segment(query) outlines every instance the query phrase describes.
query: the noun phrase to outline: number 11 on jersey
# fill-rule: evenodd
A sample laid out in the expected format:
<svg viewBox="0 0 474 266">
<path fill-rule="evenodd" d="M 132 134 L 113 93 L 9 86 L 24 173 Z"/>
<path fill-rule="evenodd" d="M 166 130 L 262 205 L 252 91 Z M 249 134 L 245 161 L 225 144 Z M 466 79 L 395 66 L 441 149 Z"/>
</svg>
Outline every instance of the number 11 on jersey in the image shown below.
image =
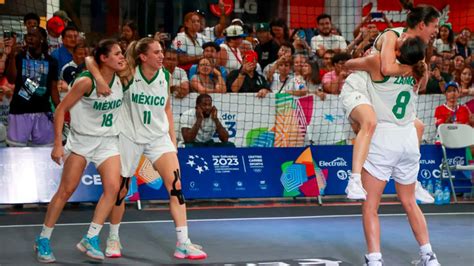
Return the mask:
<svg viewBox="0 0 474 266">
<path fill-rule="evenodd" d="M 151 122 L 151 111 L 144 111 L 143 114 L 143 124 L 150 124 Z"/>
</svg>

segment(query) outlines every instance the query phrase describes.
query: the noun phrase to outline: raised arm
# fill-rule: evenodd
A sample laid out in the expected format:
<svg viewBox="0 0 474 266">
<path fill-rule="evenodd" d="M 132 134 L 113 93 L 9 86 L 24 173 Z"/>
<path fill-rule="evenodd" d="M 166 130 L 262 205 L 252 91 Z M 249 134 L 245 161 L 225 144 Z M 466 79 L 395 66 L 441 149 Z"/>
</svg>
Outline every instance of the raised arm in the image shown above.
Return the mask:
<svg viewBox="0 0 474 266">
<path fill-rule="evenodd" d="M 100 72 L 98 65 L 93 56 L 89 56 L 85 58 L 85 60 L 86 68 L 89 70 L 95 79 L 97 84 L 97 88 L 96 88 L 98 97 L 99 96 L 107 96 L 111 94 L 112 92 L 111 88 L 110 88 Z"/>
</svg>

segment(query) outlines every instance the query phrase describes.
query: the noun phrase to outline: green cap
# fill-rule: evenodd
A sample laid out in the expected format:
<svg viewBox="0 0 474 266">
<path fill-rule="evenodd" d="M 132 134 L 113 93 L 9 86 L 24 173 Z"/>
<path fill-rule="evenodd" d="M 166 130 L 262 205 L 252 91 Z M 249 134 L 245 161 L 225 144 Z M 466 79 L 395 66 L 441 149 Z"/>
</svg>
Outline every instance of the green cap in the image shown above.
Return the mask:
<svg viewBox="0 0 474 266">
<path fill-rule="evenodd" d="M 256 31 L 270 31 L 270 27 L 268 23 L 258 23 L 256 26 Z"/>
</svg>

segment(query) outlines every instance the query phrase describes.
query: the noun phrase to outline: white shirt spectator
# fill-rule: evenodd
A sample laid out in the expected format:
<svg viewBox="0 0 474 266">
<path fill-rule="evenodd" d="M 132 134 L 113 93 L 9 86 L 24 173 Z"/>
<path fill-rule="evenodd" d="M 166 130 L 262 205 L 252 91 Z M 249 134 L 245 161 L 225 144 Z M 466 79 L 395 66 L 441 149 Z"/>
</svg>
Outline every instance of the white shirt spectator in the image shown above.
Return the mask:
<svg viewBox="0 0 474 266">
<path fill-rule="evenodd" d="M 241 49 L 235 49 L 230 47 L 225 43 L 224 43 L 220 45 L 221 49 L 225 49 L 227 53 L 227 57 L 228 57 L 225 67 L 228 73 L 232 72 L 231 71 L 240 69 L 242 60 L 242 56 L 240 50 Z"/>
<path fill-rule="evenodd" d="M 442 43 L 444 42 L 440 39 L 436 39 L 433 43 L 433 45 L 438 53 L 447 52 L 452 52 L 454 47 L 448 43 L 449 44 Z"/>
<path fill-rule="evenodd" d="M 294 90 L 295 85 L 294 82 L 294 76 L 292 75 L 288 75 L 287 79 L 282 81 L 280 79 L 280 74 L 278 73 L 274 73 L 272 82 L 270 88 L 271 89 L 273 93 L 285 93 L 285 91 Z"/>
<path fill-rule="evenodd" d="M 58 49 L 62 44 L 62 36 L 57 37 L 59 38 L 52 37 L 52 36 L 48 34 L 47 37 L 48 48 L 48 52 L 50 55 L 52 51 Z"/>
<path fill-rule="evenodd" d="M 345 50 L 347 47 L 345 40 L 342 36 L 336 35 L 332 35 L 326 36 L 318 35 L 313 37 L 311 40 L 311 48 L 314 53 L 318 50 L 321 45 L 323 46 L 325 50 L 332 49 L 332 50 L 337 49 Z"/>
<path fill-rule="evenodd" d="M 216 39 L 215 32 L 215 27 L 206 27 L 201 34 L 203 35 L 211 41 L 214 41 Z"/>
<path fill-rule="evenodd" d="M 170 86 L 177 86 L 185 82 L 187 82 L 189 81 L 186 73 L 183 69 L 179 67 L 175 67 L 173 74 L 172 72 L 172 77 Z"/>
<path fill-rule="evenodd" d="M 190 56 L 202 55 L 203 52 L 202 45 L 207 42 L 212 41 L 201 33 L 197 33 L 197 38 L 195 43 L 183 32 L 180 33 L 178 33 L 174 40 L 172 42 L 172 47 L 178 51 L 179 52 L 183 53 L 183 52 Z"/>
<path fill-rule="evenodd" d="M 197 142 L 206 142 L 212 139 L 213 135 L 216 131 L 216 125 L 214 121 L 209 116 L 208 118 L 204 118 L 202 122 L 201 127 L 198 132 L 194 141 Z M 183 142 L 183 138 L 181 128 L 192 128 L 196 121 L 196 110 L 193 108 L 183 112 L 180 118 L 180 138 Z M 221 124 L 224 123 L 220 120 Z"/>
</svg>

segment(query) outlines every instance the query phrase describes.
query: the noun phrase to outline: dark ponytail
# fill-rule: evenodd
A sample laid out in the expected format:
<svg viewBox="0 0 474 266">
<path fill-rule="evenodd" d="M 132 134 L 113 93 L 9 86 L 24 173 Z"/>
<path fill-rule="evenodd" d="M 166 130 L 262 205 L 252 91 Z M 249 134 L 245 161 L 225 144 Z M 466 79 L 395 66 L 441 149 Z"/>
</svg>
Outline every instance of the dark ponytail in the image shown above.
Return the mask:
<svg viewBox="0 0 474 266">
<path fill-rule="evenodd" d="M 407 15 L 406 21 L 407 27 L 412 29 L 416 27 L 419 23 L 423 22 L 427 24 L 440 17 L 440 13 L 435 7 L 428 5 L 422 5 L 414 6 L 411 0 L 399 0 L 403 8 L 408 10 L 409 12 Z"/>
<path fill-rule="evenodd" d="M 117 44 L 118 46 L 118 42 L 116 40 L 112 39 L 103 39 L 105 40 L 101 40 L 97 46 L 94 51 L 94 58 L 98 65 L 100 66 L 102 63 L 100 57 L 103 55 L 107 56 L 110 52 L 113 46 Z"/>
</svg>

